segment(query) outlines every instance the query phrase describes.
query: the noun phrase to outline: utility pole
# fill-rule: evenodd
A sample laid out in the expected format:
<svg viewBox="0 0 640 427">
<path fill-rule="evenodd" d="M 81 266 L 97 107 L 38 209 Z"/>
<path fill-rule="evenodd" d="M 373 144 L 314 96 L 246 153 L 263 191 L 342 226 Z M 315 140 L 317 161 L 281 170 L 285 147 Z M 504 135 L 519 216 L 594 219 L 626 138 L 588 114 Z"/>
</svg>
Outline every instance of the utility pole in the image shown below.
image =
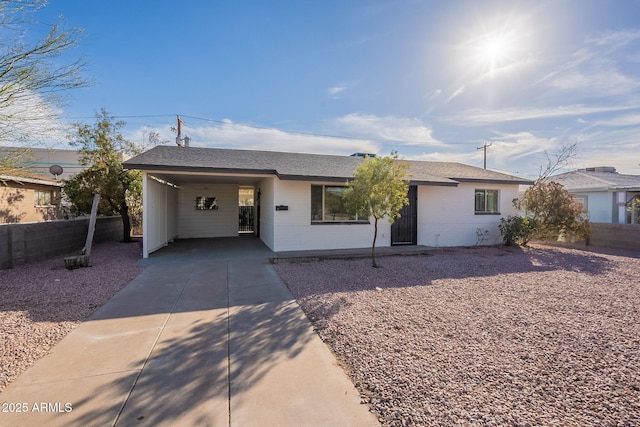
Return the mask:
<svg viewBox="0 0 640 427">
<path fill-rule="evenodd" d="M 478 150 L 483 149 L 484 151 L 484 168 L 486 171 L 487 153 L 487 147 L 491 146 L 493 144 L 489 143 L 490 144 L 484 143 L 482 147 L 479 147 L 477 148 Z"/>
<path fill-rule="evenodd" d="M 192 139 L 187 136 L 182 137 L 182 126 L 184 123 L 182 119 L 181 119 L 179 115 L 177 115 L 177 129 L 173 128 L 171 129 L 177 131 L 176 144 L 179 146 L 189 147 L 189 145 L 191 140 Z"/>
</svg>

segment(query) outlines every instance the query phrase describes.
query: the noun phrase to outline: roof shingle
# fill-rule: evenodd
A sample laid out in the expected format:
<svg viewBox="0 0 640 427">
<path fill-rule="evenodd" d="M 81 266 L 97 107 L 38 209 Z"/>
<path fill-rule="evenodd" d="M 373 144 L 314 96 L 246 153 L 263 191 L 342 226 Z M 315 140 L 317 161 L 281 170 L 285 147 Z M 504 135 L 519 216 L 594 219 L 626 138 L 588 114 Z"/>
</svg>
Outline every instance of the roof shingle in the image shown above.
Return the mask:
<svg viewBox="0 0 640 427">
<path fill-rule="evenodd" d="M 614 172 L 599 172 L 582 170 L 578 170 L 550 177 L 549 180 L 558 182 L 564 186 L 569 191 L 605 191 L 619 189 L 627 189 L 640 188 L 640 176 L 636 175 L 627 175 Z"/>
<path fill-rule="evenodd" d="M 125 168 L 146 170 L 179 171 L 231 173 L 275 174 L 281 179 L 318 179 L 345 180 L 352 178 L 357 165 L 365 160 L 361 157 L 248 150 L 168 146 L 157 146 L 124 162 Z M 461 181 L 471 181 L 522 184 L 531 184 L 528 180 L 505 174 L 458 163 L 414 161 L 407 161 L 410 165 L 409 171 L 411 182 L 440 185 L 455 185 Z"/>
</svg>

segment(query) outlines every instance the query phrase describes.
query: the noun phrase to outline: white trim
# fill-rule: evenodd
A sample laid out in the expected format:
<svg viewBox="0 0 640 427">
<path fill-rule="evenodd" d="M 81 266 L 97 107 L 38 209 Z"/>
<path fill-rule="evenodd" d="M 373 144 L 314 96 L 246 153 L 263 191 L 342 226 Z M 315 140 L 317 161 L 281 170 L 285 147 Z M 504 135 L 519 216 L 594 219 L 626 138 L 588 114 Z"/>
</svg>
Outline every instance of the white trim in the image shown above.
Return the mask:
<svg viewBox="0 0 640 427">
<path fill-rule="evenodd" d="M 142 170 L 142 190 L 143 202 L 142 200 L 143 212 L 142 218 L 143 224 L 143 258 L 148 258 L 149 254 L 148 249 L 148 240 L 149 236 L 148 225 L 148 209 L 145 208 L 148 206 L 148 193 L 147 195 L 148 187 L 147 181 L 148 177 L 148 173 Z"/>
<path fill-rule="evenodd" d="M 0 175 L 0 180 L 13 181 L 19 183 L 27 183 L 43 185 L 50 186 L 58 187 L 62 187 L 65 185 L 61 182 L 57 181 L 51 181 L 43 179 L 32 178 L 17 176 L 4 175 Z"/>
</svg>

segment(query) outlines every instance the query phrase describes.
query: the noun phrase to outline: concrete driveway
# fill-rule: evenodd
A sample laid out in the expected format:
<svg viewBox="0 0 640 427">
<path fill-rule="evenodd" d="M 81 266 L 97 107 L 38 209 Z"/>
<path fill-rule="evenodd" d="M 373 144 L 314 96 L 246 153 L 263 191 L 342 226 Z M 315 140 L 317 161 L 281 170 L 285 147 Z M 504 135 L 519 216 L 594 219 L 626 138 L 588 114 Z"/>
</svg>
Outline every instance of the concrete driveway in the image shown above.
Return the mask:
<svg viewBox="0 0 640 427">
<path fill-rule="evenodd" d="M 177 242 L 142 261 L 149 266 L 104 306 L 67 336 L 44 358 L 23 374 L 0 395 L 3 406 L 14 410 L 0 413 L 0 426 L 68 426 L 99 426 L 177 425 L 186 426 L 373 426 L 379 424 L 366 405 L 361 405 L 359 394 L 317 334 L 268 261 L 272 254 L 258 239 L 239 238 L 212 242 L 200 241 Z"/>
</svg>

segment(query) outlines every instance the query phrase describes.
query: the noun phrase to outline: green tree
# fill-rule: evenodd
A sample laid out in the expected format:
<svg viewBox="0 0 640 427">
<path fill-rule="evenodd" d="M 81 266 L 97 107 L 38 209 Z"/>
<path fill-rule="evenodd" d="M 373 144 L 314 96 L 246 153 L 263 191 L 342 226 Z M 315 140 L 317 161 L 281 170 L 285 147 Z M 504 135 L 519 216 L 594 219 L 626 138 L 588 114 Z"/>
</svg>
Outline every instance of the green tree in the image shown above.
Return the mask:
<svg viewBox="0 0 640 427">
<path fill-rule="evenodd" d="M 96 123 L 92 126 L 84 124 L 75 124 L 70 138 L 72 146 L 79 146 L 80 160 L 83 166 L 88 166 L 85 170 L 77 174 L 65 182 L 64 190 L 66 195 L 71 202 L 75 213 L 85 214 L 90 212 L 93 194 L 97 193 L 101 195 L 99 214 L 110 215 L 118 214 L 122 217 L 123 225 L 123 242 L 131 241 L 131 222 L 129 213 L 131 202 L 141 200 L 141 172 L 123 169 L 122 163 L 126 156 L 132 156 L 139 153 L 139 149 L 132 143 L 126 140 L 119 130 L 126 124 L 122 121 L 114 122 L 114 118 L 103 108 L 100 113 L 96 115 Z"/>
<path fill-rule="evenodd" d="M 47 26 L 49 32 L 43 37 L 34 41 L 31 35 L 45 26 L 34 18 L 36 12 L 47 4 L 44 0 L 0 0 L 0 77 L 0 142 L 24 142 L 33 143 L 59 129 L 57 119 L 61 113 L 59 106 L 63 104 L 64 99 L 62 95 L 68 90 L 86 85 L 80 74 L 85 65 L 83 58 L 68 61 L 59 58 L 77 44 L 81 31 L 76 29 L 65 31 L 57 25 Z M 5 159 L 4 166 L 11 168 L 16 165 L 9 163 L 11 159 Z"/>
<path fill-rule="evenodd" d="M 374 232 L 371 255 L 373 267 L 377 267 L 375 256 L 375 248 L 378 231 L 378 221 L 386 216 L 391 224 L 400 216 L 399 210 L 409 203 L 407 195 L 409 183 L 406 179 L 409 164 L 399 161 L 396 151 L 387 157 L 368 157 L 357 168 L 349 187 L 343 194 L 344 200 L 349 213 L 367 218 L 374 217 Z"/>
<path fill-rule="evenodd" d="M 539 180 L 526 190 L 519 202 L 519 208 L 524 210 L 525 216 L 533 218 L 536 225 L 533 237 L 544 240 L 555 240 L 560 236 L 580 238 L 586 238 L 590 231 L 590 224 L 581 204 L 577 203 L 569 192 L 560 184 L 556 182 Z"/>
</svg>

